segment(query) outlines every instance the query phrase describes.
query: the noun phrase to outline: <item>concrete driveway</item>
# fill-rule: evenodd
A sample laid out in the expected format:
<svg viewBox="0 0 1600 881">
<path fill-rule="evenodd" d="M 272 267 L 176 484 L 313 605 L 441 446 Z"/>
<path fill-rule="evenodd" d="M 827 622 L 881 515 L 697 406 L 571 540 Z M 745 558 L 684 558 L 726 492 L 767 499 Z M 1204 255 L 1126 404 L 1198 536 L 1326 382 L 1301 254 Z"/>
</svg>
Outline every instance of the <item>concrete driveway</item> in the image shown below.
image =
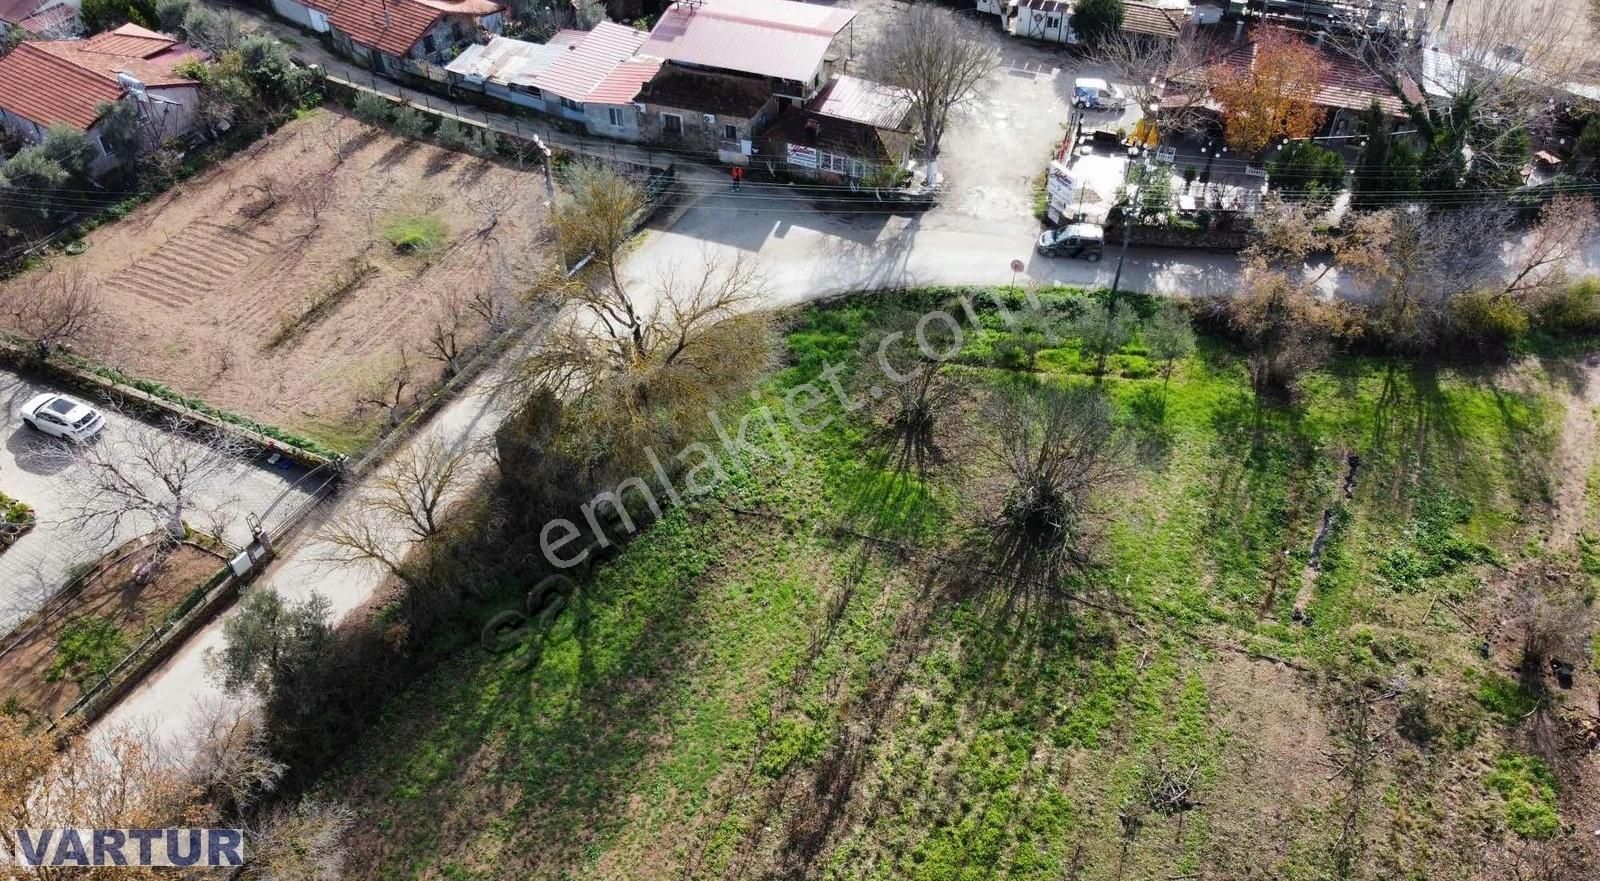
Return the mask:
<svg viewBox="0 0 1600 881">
<path fill-rule="evenodd" d="M 150 530 L 155 523 L 144 519 L 127 522 L 113 532 L 86 530 L 70 522 L 73 488 L 83 483 L 75 468 L 54 454 L 61 442 L 23 427 L 19 411 L 29 398 L 44 391 L 60 391 L 0 369 L 0 491 L 34 506 L 40 523 L 0 556 L 0 635 L 9 632 L 16 623 L 38 609 L 63 583 L 70 566 L 92 561 L 121 542 Z M 275 469 L 240 461 L 209 475 L 199 488 L 194 522 L 209 525 L 218 518 L 198 516 L 219 510 L 225 539 L 240 545 L 250 538 L 244 515 L 264 508 L 303 473 L 300 468 Z M 109 412 L 103 437 L 161 430 L 130 417 Z M 121 450 L 115 443 L 107 449 Z"/>
</svg>

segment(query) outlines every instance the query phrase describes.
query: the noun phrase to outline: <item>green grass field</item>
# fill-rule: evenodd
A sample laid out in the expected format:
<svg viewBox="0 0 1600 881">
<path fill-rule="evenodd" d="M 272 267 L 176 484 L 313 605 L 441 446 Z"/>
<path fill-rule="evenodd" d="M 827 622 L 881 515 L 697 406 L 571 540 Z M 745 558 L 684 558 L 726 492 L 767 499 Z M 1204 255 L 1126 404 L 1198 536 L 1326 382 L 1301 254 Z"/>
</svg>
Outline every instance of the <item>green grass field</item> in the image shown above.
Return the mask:
<svg viewBox="0 0 1600 881">
<path fill-rule="evenodd" d="M 1004 486 L 977 442 L 927 479 L 881 468 L 861 414 L 845 415 L 816 435 L 783 429 L 795 467 L 755 460 L 710 497 L 675 508 L 589 580 L 550 628 L 505 656 L 465 650 L 402 696 L 319 794 L 353 802 L 361 818 L 360 875 L 373 878 L 1285 879 L 1490 877 L 1484 841 L 1524 845 L 1544 834 L 1574 796 L 1527 748 L 1505 657 L 1476 654 L 1497 568 L 1531 553 L 1547 520 L 1562 407 L 1543 379 L 1498 385 L 1488 375 L 1349 356 L 1310 377 L 1295 404 L 1257 408 L 1239 357 L 1206 337 L 1165 382 L 1137 341 L 1114 357 L 1105 384 L 1136 452 L 1132 478 L 1106 499 L 1096 566 L 1062 603 L 1015 596 L 1002 579 L 970 576 L 960 566 Z M 831 362 L 851 362 L 878 298 L 806 310 L 786 332 L 791 363 L 765 383 L 768 406 Z M 1008 382 L 1091 383 L 1075 342 L 1043 349 L 1032 377 L 988 366 L 1004 331 L 988 311 L 953 368 L 983 390 Z M 1418 700 L 1439 734 L 1420 746 L 1396 733 L 1402 704 Z M 1307 573 L 1314 533 L 1332 506 L 1319 569 Z M 1158 805 L 1152 791 L 1188 786 L 1186 802 Z M 1349 502 L 1340 492 L 1353 456 L 1360 457 Z M 983 418 L 974 406 L 966 416 L 981 440 Z"/>
</svg>

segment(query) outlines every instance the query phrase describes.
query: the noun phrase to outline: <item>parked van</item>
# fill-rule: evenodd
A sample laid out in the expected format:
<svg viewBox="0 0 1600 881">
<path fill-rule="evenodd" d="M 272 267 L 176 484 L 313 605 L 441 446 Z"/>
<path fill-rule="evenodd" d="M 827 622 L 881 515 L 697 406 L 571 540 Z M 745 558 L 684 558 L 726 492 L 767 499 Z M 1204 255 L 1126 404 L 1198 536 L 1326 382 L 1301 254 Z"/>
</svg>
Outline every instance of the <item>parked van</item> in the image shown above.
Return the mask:
<svg viewBox="0 0 1600 881">
<path fill-rule="evenodd" d="M 1120 111 L 1126 108 L 1129 102 L 1127 96 L 1104 80 L 1096 78 L 1079 78 L 1074 80 L 1073 107 L 1094 110 Z"/>
</svg>

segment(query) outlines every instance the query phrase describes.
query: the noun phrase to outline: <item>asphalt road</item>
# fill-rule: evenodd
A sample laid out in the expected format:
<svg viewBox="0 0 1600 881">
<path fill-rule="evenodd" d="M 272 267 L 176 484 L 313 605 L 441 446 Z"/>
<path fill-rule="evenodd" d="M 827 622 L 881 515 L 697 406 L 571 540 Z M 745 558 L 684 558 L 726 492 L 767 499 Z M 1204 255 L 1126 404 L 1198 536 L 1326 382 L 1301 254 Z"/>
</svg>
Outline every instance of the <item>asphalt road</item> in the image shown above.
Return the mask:
<svg viewBox="0 0 1600 881">
<path fill-rule="evenodd" d="M 119 543 L 148 531 L 156 525 L 148 519 L 135 520 L 108 534 L 84 529 L 70 521 L 74 496 L 83 481 L 76 468 L 52 453 L 62 442 L 23 427 L 19 410 L 33 395 L 46 391 L 60 391 L 0 370 L 0 491 L 33 506 L 40 523 L 0 556 L 0 635 L 9 632 L 16 623 L 37 609 L 63 584 L 68 567 L 96 559 Z M 279 470 L 241 461 L 211 474 L 199 485 L 194 512 L 225 511 L 224 537 L 238 545 L 249 541 L 245 513 L 263 509 L 300 475 L 299 469 Z M 102 437 L 110 441 L 107 449 L 123 451 L 115 436 L 160 429 L 115 412 L 109 412 Z M 196 520 L 210 525 L 212 517 Z"/>
</svg>

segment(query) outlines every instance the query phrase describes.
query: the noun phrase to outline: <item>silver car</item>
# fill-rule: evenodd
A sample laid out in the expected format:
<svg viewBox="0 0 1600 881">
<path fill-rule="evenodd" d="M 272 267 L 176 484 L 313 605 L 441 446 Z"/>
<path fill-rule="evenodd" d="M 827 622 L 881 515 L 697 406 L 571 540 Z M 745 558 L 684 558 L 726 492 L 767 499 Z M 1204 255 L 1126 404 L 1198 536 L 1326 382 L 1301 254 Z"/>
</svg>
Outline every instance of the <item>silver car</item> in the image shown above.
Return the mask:
<svg viewBox="0 0 1600 881">
<path fill-rule="evenodd" d="M 105 419 L 102 413 L 89 405 L 67 396 L 53 393 L 45 393 L 31 399 L 22 407 L 22 421 L 28 427 L 52 436 L 79 443 L 86 442 L 94 437 L 104 428 Z"/>
</svg>

